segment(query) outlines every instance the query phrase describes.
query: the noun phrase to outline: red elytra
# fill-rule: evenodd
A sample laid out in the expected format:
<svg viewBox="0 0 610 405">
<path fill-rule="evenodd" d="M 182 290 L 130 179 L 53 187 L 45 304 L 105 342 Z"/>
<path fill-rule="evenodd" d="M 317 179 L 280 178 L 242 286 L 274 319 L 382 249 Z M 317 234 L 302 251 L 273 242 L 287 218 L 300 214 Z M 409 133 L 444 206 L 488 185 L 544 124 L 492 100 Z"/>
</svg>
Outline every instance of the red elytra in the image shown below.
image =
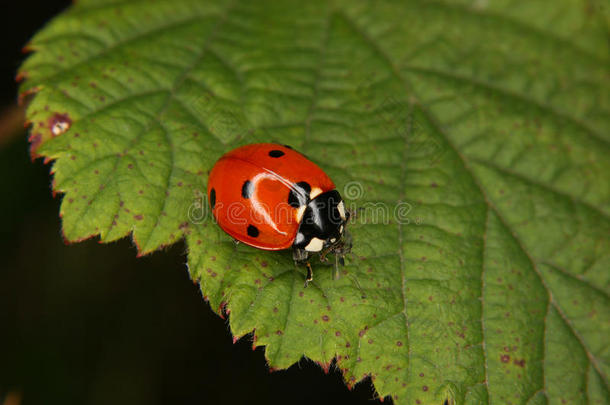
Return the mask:
<svg viewBox="0 0 610 405">
<path fill-rule="evenodd" d="M 210 173 L 208 184 L 208 196 L 213 215 L 222 229 L 236 240 L 257 248 L 267 250 L 281 250 L 294 246 L 302 219 L 307 206 L 318 196 L 335 190 L 335 185 L 326 173 L 303 155 L 288 146 L 270 143 L 261 143 L 243 146 L 226 153 L 216 163 Z M 309 240 L 299 240 L 303 250 L 319 251 L 323 248 L 307 249 L 305 243 L 310 247 Z M 341 233 L 346 218 L 343 212 L 341 223 Z M 343 202 L 335 200 L 335 207 L 339 202 L 344 212 Z M 306 233 L 305 237 L 309 238 L 313 235 Z"/>
</svg>

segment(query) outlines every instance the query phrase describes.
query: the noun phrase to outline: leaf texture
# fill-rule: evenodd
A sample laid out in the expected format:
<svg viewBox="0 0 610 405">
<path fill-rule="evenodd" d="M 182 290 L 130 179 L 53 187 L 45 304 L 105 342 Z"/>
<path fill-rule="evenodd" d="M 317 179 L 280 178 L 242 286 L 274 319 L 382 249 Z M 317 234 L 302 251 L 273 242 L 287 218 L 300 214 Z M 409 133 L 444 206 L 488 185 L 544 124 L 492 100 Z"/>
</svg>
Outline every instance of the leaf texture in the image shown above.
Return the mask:
<svg viewBox="0 0 610 405">
<path fill-rule="evenodd" d="M 186 237 L 189 271 L 214 310 L 229 317 L 231 330 L 236 339 L 253 332 L 254 345 L 263 345 L 271 368 L 286 368 L 305 356 L 327 368 L 335 358 L 349 386 L 370 376 L 380 397 L 390 397 L 398 404 L 609 404 L 610 336 L 610 95 L 607 7 L 601 2 L 557 0 L 551 8 L 546 1 L 319 1 L 301 2 L 81 0 L 37 34 L 28 47 L 35 52 L 21 66 L 22 94 L 36 93 L 29 105 L 32 155 L 53 161 L 53 188 L 63 195 L 61 213 L 65 240 L 76 241 L 96 236 L 106 243 L 131 234 L 142 255 Z M 351 208 L 361 209 L 351 228 L 355 246 L 339 280 L 332 280 L 332 266 L 314 262 L 315 282 L 304 290 L 304 269 L 295 268 L 289 252 L 264 252 L 234 243 L 211 221 L 203 195 L 209 170 L 220 155 L 238 145 L 264 141 L 291 144 L 328 171 Z"/>
</svg>

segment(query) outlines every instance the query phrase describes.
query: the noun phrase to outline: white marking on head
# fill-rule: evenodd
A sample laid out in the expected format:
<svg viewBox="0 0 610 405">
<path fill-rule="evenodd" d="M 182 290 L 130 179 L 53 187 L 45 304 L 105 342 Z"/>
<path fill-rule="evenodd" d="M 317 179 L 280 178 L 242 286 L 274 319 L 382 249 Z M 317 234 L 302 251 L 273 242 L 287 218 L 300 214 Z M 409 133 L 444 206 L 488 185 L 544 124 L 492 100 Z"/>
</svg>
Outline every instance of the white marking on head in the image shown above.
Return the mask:
<svg viewBox="0 0 610 405">
<path fill-rule="evenodd" d="M 336 237 L 335 239 L 334 237 L 330 239 L 330 241 L 331 243 L 335 243 L 336 241 Z"/>
<path fill-rule="evenodd" d="M 312 200 L 323 192 L 322 191 L 320 188 L 315 187 L 311 189 L 310 196 L 309 196 L 311 200 Z"/>
<path fill-rule="evenodd" d="M 346 214 L 345 207 L 343 201 L 341 201 L 337 206 L 340 216 L 343 221 L 346 221 Z"/>
<path fill-rule="evenodd" d="M 297 209 L 296 214 L 295 213 L 297 223 L 300 223 L 306 209 L 306 205 L 302 205 L 304 206 L 301 206 Z"/>
<path fill-rule="evenodd" d="M 324 245 L 324 241 L 321 239 L 313 237 L 307 246 L 305 246 L 305 250 L 311 252 L 318 252 L 322 250 Z"/>
<path fill-rule="evenodd" d="M 344 229 L 344 227 L 342 224 L 339 229 L 339 233 L 342 234 Z"/>
</svg>

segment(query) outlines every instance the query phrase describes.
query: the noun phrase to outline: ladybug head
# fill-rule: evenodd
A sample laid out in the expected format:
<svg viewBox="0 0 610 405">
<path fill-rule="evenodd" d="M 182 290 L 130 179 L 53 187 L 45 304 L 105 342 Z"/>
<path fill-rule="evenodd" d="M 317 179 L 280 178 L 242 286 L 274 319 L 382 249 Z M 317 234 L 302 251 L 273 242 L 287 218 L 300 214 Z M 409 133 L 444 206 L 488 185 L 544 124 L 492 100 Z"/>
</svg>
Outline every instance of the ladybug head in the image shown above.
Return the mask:
<svg viewBox="0 0 610 405">
<path fill-rule="evenodd" d="M 340 244 L 345 233 L 345 226 L 350 214 L 346 211 L 344 203 L 338 191 L 333 190 L 321 194 L 309 201 L 304 211 L 297 235 L 293 244 L 295 248 L 302 249 L 308 252 L 320 252 L 324 249 Z"/>
</svg>

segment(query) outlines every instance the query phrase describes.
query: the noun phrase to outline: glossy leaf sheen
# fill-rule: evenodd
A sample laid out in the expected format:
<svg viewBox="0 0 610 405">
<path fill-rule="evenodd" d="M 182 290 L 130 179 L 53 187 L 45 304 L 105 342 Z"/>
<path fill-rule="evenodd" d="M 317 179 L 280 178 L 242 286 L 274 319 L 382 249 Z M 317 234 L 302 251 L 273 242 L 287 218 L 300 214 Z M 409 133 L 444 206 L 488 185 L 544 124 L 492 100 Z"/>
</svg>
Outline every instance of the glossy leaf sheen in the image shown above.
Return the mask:
<svg viewBox="0 0 610 405">
<path fill-rule="evenodd" d="M 547 1 L 348 1 L 270 2 L 80 0 L 36 35 L 29 46 L 34 52 L 22 66 L 23 92 L 37 92 L 29 107 L 33 155 L 53 160 L 54 190 L 63 194 L 61 209 L 65 239 L 75 241 L 98 235 L 104 243 L 132 234 L 141 255 L 187 237 L 189 270 L 214 310 L 230 313 L 230 330 L 238 338 L 254 330 L 255 345 L 264 345 L 271 368 L 287 368 L 304 356 L 327 366 L 335 356 L 349 386 L 370 375 L 380 397 L 391 396 L 397 404 L 505 404 L 609 404 L 610 363 L 610 180 L 610 115 L 607 7 L 603 2 L 558 0 L 550 7 Z M 329 173 L 352 208 L 386 204 L 385 218 L 367 212 L 351 227 L 355 245 L 341 279 L 332 281 L 330 267 L 314 261 L 315 283 L 303 290 L 304 269 L 295 269 L 289 252 L 265 252 L 233 243 L 213 222 L 188 220 L 198 210 L 210 167 L 220 155 L 237 145 L 263 141 L 282 142 L 303 151 Z M 343 186 L 361 184 L 351 196 Z M 367 294 L 363 300 L 354 277 Z"/>
</svg>

